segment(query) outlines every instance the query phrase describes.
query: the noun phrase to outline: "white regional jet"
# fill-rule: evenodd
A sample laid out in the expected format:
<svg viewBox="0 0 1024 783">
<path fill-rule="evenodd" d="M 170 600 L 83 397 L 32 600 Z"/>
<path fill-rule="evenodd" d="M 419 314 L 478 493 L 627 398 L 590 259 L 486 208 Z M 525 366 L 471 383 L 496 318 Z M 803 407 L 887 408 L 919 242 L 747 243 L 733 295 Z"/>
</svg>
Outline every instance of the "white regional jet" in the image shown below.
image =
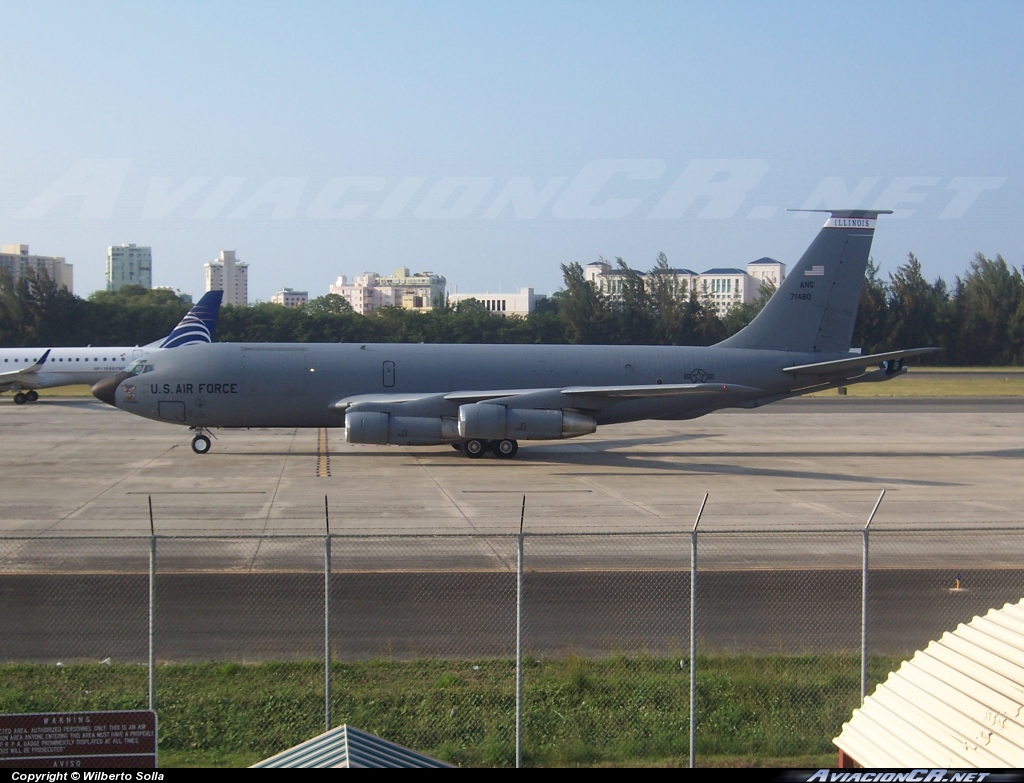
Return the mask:
<svg viewBox="0 0 1024 783">
<path fill-rule="evenodd" d="M 107 377 L 122 372 L 132 361 L 149 356 L 155 351 L 197 343 L 211 343 L 224 291 L 209 291 L 188 312 L 170 334 L 144 346 L 23 348 L 0 349 L 0 392 L 14 391 L 14 403 L 21 404 L 38 400 L 37 389 L 80 384 L 94 384 Z"/>
</svg>

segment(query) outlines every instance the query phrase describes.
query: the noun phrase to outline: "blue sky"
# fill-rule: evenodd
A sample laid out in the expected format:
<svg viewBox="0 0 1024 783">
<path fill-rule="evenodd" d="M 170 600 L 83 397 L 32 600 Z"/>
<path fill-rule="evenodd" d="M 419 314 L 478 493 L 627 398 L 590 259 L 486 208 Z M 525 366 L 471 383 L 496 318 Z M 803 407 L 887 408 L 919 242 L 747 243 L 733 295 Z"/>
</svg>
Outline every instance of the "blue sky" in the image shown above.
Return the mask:
<svg viewBox="0 0 1024 783">
<path fill-rule="evenodd" d="M 978 251 L 1021 267 L 1024 245 L 1016 209 L 1024 205 L 1020 133 L 1024 78 L 1024 3 L 620 3 L 304 2 L 293 7 L 271 2 L 5 2 L 0 6 L 0 62 L 6 118 L 0 125 L 0 243 L 28 243 L 34 253 L 65 256 L 75 267 L 75 289 L 81 296 L 103 287 L 106 246 L 126 242 L 153 246 L 155 283 L 199 294 L 203 287 L 203 264 L 229 248 L 250 264 L 250 298 L 266 300 L 283 285 L 322 295 L 337 276 L 405 267 L 442 273 L 461 292 L 559 289 L 561 263 L 619 257 L 644 270 L 664 251 L 673 265 L 697 269 L 741 265 L 765 255 L 793 264 L 822 222 L 785 211 L 802 207 L 895 208 L 898 214 L 880 221 L 872 254 L 886 275 L 916 252 L 929 279 L 961 277 Z"/>
</svg>

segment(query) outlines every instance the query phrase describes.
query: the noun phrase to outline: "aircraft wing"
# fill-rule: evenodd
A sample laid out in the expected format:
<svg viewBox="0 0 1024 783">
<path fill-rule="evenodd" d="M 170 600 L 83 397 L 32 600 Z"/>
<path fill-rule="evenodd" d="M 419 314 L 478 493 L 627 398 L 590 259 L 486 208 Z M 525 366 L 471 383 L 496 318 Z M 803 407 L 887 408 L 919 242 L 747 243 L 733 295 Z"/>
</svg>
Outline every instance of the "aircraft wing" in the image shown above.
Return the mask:
<svg viewBox="0 0 1024 783">
<path fill-rule="evenodd" d="M 330 404 L 330 408 L 342 412 L 355 407 L 385 407 L 426 400 L 444 395 L 433 393 L 387 394 L 380 394 L 372 394 L 356 395 L 343 398 L 334 401 Z"/>
<path fill-rule="evenodd" d="M 783 368 L 783 372 L 799 375 L 808 375 L 819 376 L 882 364 L 886 362 L 900 361 L 911 357 L 933 353 L 943 349 L 936 347 L 928 347 L 865 355 L 853 355 L 848 358 Z"/>
<path fill-rule="evenodd" d="M 525 389 L 478 391 L 464 391 L 449 393 L 444 396 L 445 400 L 469 403 L 501 398 L 518 398 L 542 394 L 556 393 L 573 397 L 605 397 L 612 401 L 656 397 L 729 393 L 747 393 L 761 391 L 752 387 L 729 384 L 664 384 L 609 386 L 584 386 L 544 389 Z"/>
<path fill-rule="evenodd" d="M 36 363 L 30 366 L 10 371 L 0 372 L 0 383 L 5 386 L 17 382 L 23 383 L 27 387 L 31 387 L 33 384 L 32 376 L 40 370 L 47 360 L 51 349 L 47 349 Z"/>
<path fill-rule="evenodd" d="M 735 384 L 696 383 L 692 384 L 668 384 L 613 386 L 571 387 L 560 390 L 564 394 L 575 396 L 586 396 L 605 397 L 616 400 L 679 396 L 694 396 L 743 395 L 763 392 L 758 388 Z"/>
<path fill-rule="evenodd" d="M 374 394 L 352 396 L 332 402 L 331 407 L 340 412 L 357 407 L 361 409 L 390 410 L 397 406 L 425 401 L 434 398 L 440 401 L 468 404 L 496 400 L 513 408 L 556 408 L 575 407 L 588 410 L 599 410 L 615 402 L 636 399 L 682 396 L 714 398 L 724 396 L 746 396 L 763 392 L 758 388 L 735 384 L 696 383 L 692 384 L 664 384 L 609 386 L 580 386 L 557 388 L 455 391 L 450 393 Z"/>
</svg>

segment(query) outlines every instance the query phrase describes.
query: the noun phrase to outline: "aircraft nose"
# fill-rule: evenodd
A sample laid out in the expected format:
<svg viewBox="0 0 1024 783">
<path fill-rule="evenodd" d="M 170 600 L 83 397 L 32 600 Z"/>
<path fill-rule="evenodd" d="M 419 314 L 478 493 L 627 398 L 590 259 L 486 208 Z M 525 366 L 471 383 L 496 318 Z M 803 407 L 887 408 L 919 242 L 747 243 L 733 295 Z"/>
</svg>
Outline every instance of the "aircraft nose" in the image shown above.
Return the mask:
<svg viewBox="0 0 1024 783">
<path fill-rule="evenodd" d="M 104 379 L 91 386 L 91 390 L 94 397 L 112 406 L 116 406 L 115 393 L 118 386 L 121 382 L 127 378 L 133 377 L 131 373 L 122 372 Z"/>
</svg>

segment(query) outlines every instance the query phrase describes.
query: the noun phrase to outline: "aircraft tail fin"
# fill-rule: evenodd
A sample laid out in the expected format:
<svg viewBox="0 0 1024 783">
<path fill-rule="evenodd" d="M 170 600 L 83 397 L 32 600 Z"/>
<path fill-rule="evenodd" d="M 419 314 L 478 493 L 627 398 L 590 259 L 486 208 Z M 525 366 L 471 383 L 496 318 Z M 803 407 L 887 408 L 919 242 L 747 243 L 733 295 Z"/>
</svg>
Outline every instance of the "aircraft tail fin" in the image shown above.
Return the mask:
<svg viewBox="0 0 1024 783">
<path fill-rule="evenodd" d="M 195 343 L 212 343 L 223 294 L 221 290 L 206 292 L 166 337 L 152 343 L 146 347 L 172 348 Z"/>
<path fill-rule="evenodd" d="M 830 216 L 817 236 L 762 310 L 749 325 L 718 345 L 722 347 L 807 352 L 823 352 L 836 353 L 849 351 L 877 216 L 892 213 L 887 210 L 811 210 L 827 212 Z"/>
</svg>

